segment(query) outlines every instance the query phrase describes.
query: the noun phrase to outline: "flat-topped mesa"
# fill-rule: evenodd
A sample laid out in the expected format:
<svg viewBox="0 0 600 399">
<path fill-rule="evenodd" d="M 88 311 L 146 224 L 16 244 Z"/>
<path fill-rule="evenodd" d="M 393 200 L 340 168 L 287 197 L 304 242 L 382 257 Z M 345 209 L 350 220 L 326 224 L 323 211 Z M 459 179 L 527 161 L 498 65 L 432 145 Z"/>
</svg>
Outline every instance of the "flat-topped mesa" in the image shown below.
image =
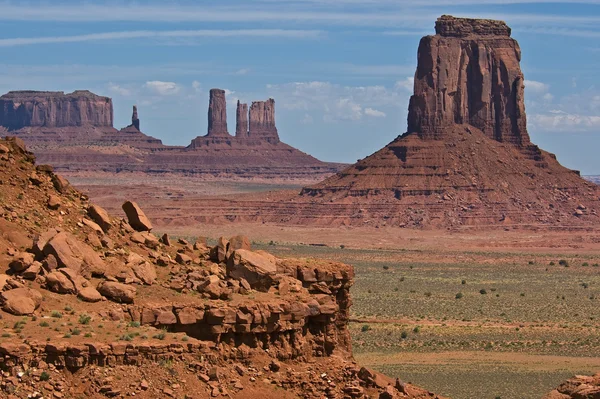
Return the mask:
<svg viewBox="0 0 600 399">
<path fill-rule="evenodd" d="M 457 18 L 449 15 L 442 15 L 436 22 L 436 34 L 447 37 L 466 37 L 471 35 L 480 36 L 486 36 L 490 35 L 497 36 L 511 36 L 511 28 L 507 26 L 505 22 L 496 20 L 484 19 Z"/>
<path fill-rule="evenodd" d="M 210 96 L 208 114 L 208 132 L 207 137 L 220 136 L 230 136 L 227 127 L 227 115 L 226 104 L 225 91 L 220 89 L 210 89 Z"/>
<path fill-rule="evenodd" d="M 0 125 L 10 130 L 16 130 L 26 127 L 72 127 L 89 125 L 99 127 L 113 127 L 113 104 L 110 98 L 97 95 L 86 90 L 80 90 L 72 93 L 40 91 L 12 91 L 0 97 Z"/>
<path fill-rule="evenodd" d="M 248 138 L 248 106 L 246 103 L 242 103 L 238 100 L 237 104 L 236 115 L 236 138 Z"/>
<path fill-rule="evenodd" d="M 130 125 L 134 127 L 139 131 L 140 129 L 140 120 L 139 120 L 137 107 L 135 104 L 133 107 L 132 120 L 132 125 Z"/>
<path fill-rule="evenodd" d="M 408 120 L 408 133 L 416 133 L 423 139 L 443 139 L 451 126 L 458 124 L 468 124 L 482 130 L 487 136 L 500 142 L 512 143 L 518 146 L 527 146 L 530 142 L 526 126 L 524 99 L 524 78 L 520 66 L 521 53 L 518 43 L 510 37 L 511 29 L 502 21 L 456 18 L 443 15 L 436 23 L 436 35 L 423 37 L 420 42 L 418 53 L 418 64 L 415 76 L 414 93 L 410 100 Z"/>
<path fill-rule="evenodd" d="M 252 139 L 259 139 L 264 140 L 270 143 L 275 144 L 280 142 L 277 129 L 275 125 L 275 100 L 271 98 L 266 101 L 253 101 L 249 113 L 249 131 L 248 136 Z"/>
</svg>

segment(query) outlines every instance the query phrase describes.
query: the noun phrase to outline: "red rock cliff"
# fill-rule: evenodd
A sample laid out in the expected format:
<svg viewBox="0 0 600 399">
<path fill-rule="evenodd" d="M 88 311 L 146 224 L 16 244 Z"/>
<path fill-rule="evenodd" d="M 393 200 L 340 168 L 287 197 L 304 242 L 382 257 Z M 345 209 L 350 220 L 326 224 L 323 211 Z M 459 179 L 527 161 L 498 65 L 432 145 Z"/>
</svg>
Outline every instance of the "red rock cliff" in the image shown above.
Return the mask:
<svg viewBox="0 0 600 399">
<path fill-rule="evenodd" d="M 227 128 L 227 119 L 226 106 L 225 91 L 220 89 L 211 89 L 210 92 L 209 108 L 208 113 L 208 132 L 207 136 L 229 136 Z"/>
<path fill-rule="evenodd" d="M 256 101 L 252 103 L 249 113 L 249 132 L 248 134 L 250 138 L 259 138 L 274 143 L 280 142 L 276 126 L 275 125 L 275 102 L 272 98 L 266 101 Z"/>
<path fill-rule="evenodd" d="M 111 98 L 96 95 L 88 91 L 84 90 L 66 94 L 62 92 L 18 91 L 10 92 L 0 97 L 0 125 L 10 130 L 16 130 L 26 127 L 67 127 L 91 125 L 101 127 L 113 127 L 113 107 Z"/>
<path fill-rule="evenodd" d="M 135 105 L 133 106 L 132 121 L 132 126 L 136 128 L 139 132 L 140 128 L 140 121 L 138 115 L 137 106 Z"/>
<path fill-rule="evenodd" d="M 422 38 L 418 49 L 418 66 L 415 76 L 414 93 L 410 101 L 408 121 L 408 133 L 417 133 L 423 139 L 443 139 L 445 129 L 455 124 L 469 124 L 480 129 L 489 137 L 501 142 L 507 142 L 522 146 L 530 143 L 526 127 L 523 75 L 520 68 L 521 51 L 517 42 L 510 37 L 511 29 L 502 21 L 468 19 L 442 16 L 436 21 L 436 35 Z"/>
</svg>

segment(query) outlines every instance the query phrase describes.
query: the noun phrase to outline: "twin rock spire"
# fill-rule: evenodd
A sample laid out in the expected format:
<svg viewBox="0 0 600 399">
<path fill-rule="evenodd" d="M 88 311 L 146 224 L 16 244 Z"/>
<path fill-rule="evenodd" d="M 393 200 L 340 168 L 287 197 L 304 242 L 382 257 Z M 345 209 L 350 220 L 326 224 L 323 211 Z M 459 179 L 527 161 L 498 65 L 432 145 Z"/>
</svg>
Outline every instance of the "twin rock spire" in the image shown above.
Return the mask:
<svg viewBox="0 0 600 399">
<path fill-rule="evenodd" d="M 236 128 L 235 139 L 248 139 L 265 141 L 274 144 L 280 142 L 275 122 L 275 102 L 272 98 L 265 101 L 253 101 L 248 111 L 248 104 L 238 102 L 236 113 Z M 208 133 L 206 137 L 231 137 L 228 131 L 227 124 L 226 102 L 225 91 L 220 89 L 211 89 L 208 113 Z"/>
</svg>

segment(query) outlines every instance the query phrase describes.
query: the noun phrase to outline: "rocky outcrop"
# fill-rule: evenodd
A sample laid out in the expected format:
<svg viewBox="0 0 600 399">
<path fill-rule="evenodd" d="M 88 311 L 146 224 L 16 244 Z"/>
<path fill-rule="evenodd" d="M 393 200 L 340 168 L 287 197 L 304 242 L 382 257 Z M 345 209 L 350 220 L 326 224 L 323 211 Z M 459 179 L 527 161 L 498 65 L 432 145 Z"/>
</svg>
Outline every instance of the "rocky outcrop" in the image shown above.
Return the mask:
<svg viewBox="0 0 600 399">
<path fill-rule="evenodd" d="M 275 125 L 275 101 L 271 98 L 266 101 L 253 101 L 249 113 L 249 129 L 248 136 L 252 139 L 259 139 L 274 143 L 279 142 L 279 138 L 276 126 Z"/>
<path fill-rule="evenodd" d="M 0 126 L 4 126 L 9 130 L 16 130 L 26 127 L 65 127 L 82 126 L 113 127 L 113 107 L 111 98 L 96 95 L 86 90 L 65 94 L 61 92 L 19 91 L 10 92 L 0 97 Z"/>
<path fill-rule="evenodd" d="M 218 136 L 229 136 L 227 125 L 227 115 L 226 104 L 225 91 L 220 89 L 210 89 L 210 94 L 208 114 L 208 130 L 207 137 Z"/>
<path fill-rule="evenodd" d="M 588 376 L 578 375 L 571 378 L 564 382 L 557 388 L 542 398 L 545 399 L 592 399 L 600 397 L 600 373 L 593 376 Z"/>
<path fill-rule="evenodd" d="M 498 141 L 524 146 L 530 143 L 526 125 L 524 101 L 524 79 L 520 67 L 521 51 L 517 42 L 510 37 L 511 29 L 502 21 L 468 19 L 443 16 L 436 22 L 436 35 L 422 38 L 418 49 L 418 67 L 415 75 L 414 94 L 410 99 L 408 122 L 408 133 L 418 133 L 422 139 L 444 139 L 446 130 L 454 124 L 467 124 L 478 128 L 487 136 Z"/>
<path fill-rule="evenodd" d="M 132 121 L 132 126 L 138 130 L 139 132 L 140 130 L 140 119 L 139 121 L 137 106 L 135 105 L 133 106 Z"/>
<path fill-rule="evenodd" d="M 237 104 L 236 115 L 236 138 L 248 138 L 248 106 L 246 103 L 242 103 L 238 100 Z"/>
</svg>

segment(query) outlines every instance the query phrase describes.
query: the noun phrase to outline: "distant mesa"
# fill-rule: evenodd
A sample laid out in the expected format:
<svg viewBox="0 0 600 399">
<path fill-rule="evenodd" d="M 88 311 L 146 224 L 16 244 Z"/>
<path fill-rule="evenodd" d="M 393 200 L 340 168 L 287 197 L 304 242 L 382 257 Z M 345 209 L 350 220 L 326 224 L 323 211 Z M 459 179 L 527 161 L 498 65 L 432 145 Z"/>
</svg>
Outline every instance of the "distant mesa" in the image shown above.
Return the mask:
<svg viewBox="0 0 600 399">
<path fill-rule="evenodd" d="M 39 162 L 50 164 L 63 173 L 94 172 L 141 172 L 153 174 L 171 173 L 228 177 L 278 179 L 301 179 L 305 181 L 317 181 L 338 171 L 345 165 L 325 163 L 280 141 L 275 122 L 275 103 L 273 99 L 253 102 L 251 106 L 237 102 L 236 123 L 235 137 L 229 134 L 227 123 L 227 105 L 224 89 L 211 89 L 209 101 L 207 134 L 193 139 L 188 147 L 163 145 L 162 141 L 142 133 L 137 106 L 133 106 L 131 124 L 120 130 L 113 128 L 113 104 L 111 99 L 83 90 L 67 94 L 60 92 L 20 91 L 10 92 L 0 97 L 0 130 L 22 138 L 35 153 Z"/>
<path fill-rule="evenodd" d="M 18 91 L 12 91 L 0 97 L 0 125 L 5 127 L 10 131 L 16 130 L 26 127 L 76 127 L 88 125 L 103 127 L 113 127 L 113 104 L 110 98 L 96 95 L 84 89 L 67 94 L 60 92 Z"/>
</svg>

